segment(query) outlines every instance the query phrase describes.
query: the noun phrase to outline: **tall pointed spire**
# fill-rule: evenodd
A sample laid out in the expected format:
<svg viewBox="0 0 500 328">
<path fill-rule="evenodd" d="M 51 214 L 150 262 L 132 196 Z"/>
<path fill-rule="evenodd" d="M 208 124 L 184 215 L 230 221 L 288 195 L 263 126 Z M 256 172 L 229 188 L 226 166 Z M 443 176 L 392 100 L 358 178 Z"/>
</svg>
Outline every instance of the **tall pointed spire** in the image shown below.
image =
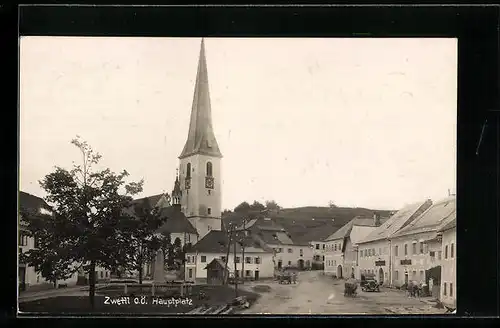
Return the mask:
<svg viewBox="0 0 500 328">
<path fill-rule="evenodd" d="M 188 137 L 185 146 L 179 158 L 180 159 L 196 154 L 202 154 L 221 158 L 222 155 L 220 151 L 213 131 L 211 113 L 211 107 L 209 91 L 207 67 L 205 53 L 204 39 L 202 37 L 194 92 Z"/>
</svg>

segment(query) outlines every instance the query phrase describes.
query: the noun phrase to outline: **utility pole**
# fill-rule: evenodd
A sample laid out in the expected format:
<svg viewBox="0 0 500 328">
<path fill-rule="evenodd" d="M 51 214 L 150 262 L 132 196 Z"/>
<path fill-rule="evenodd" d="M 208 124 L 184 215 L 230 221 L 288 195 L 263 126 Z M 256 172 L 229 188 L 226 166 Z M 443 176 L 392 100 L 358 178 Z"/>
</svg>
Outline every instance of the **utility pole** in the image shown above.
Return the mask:
<svg viewBox="0 0 500 328">
<path fill-rule="evenodd" d="M 238 296 L 238 281 L 237 268 L 237 264 L 236 260 L 237 256 L 236 247 L 236 238 L 234 238 L 234 242 L 233 246 L 234 252 L 234 271 L 235 289 L 235 294 L 237 298 Z"/>
<path fill-rule="evenodd" d="M 230 227 L 229 228 L 228 239 L 226 256 L 225 261 L 224 283 L 225 285 L 228 283 L 229 273 L 228 263 L 230 251 L 232 236 L 234 229 L 234 225 L 230 223 L 229 222 Z"/>
<path fill-rule="evenodd" d="M 243 223 L 243 239 L 240 241 L 242 249 L 242 284 L 244 284 L 245 278 L 245 272 L 244 268 L 245 262 L 245 243 L 244 245 L 246 234 L 246 221 L 244 218 Z"/>
</svg>

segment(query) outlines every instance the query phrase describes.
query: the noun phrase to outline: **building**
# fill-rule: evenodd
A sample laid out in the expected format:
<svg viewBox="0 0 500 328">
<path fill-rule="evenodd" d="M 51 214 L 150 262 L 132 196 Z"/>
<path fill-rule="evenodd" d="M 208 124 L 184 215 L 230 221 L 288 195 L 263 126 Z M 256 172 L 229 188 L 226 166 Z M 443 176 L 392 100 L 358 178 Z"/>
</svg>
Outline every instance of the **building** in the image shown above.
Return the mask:
<svg viewBox="0 0 500 328">
<path fill-rule="evenodd" d="M 307 233 L 301 236 L 292 236 L 292 240 L 299 242 L 308 243 L 312 251 L 312 260 L 311 265 L 312 269 L 317 270 L 324 270 L 325 250 L 326 244 L 324 240 L 333 233 L 338 230 L 338 227 L 331 224 L 327 223 L 319 226 L 315 228 L 308 229 Z"/>
<path fill-rule="evenodd" d="M 425 282 L 426 280 L 425 271 L 431 268 L 439 265 L 435 258 L 436 252 L 429 250 L 429 245 L 437 245 L 439 242 L 439 237 L 438 230 L 444 225 L 455 219 L 456 215 L 456 198 L 452 196 L 435 203 L 414 220 L 389 238 L 392 246 L 392 260 L 393 268 L 392 285 L 399 286 L 406 284 L 410 281 Z"/>
<path fill-rule="evenodd" d="M 325 257 L 324 270 L 325 274 L 335 276 L 338 278 L 346 278 L 354 276 L 358 276 L 357 271 L 357 244 L 378 226 L 380 226 L 384 219 L 380 218 L 376 213 L 373 218 L 360 217 L 360 216 L 354 218 L 330 236 L 325 239 Z"/>
<path fill-rule="evenodd" d="M 207 265 L 215 259 L 221 260 L 223 263 L 227 263 L 230 272 L 234 272 L 236 262 L 236 276 L 239 277 L 243 276 L 247 279 L 258 280 L 264 278 L 270 278 L 274 276 L 273 253 L 272 249 L 263 247 L 252 238 L 243 234 L 236 235 L 230 242 L 228 233 L 221 231 L 212 230 L 202 239 L 196 244 L 192 248 L 186 255 L 185 272 L 185 280 L 190 281 L 203 282 L 207 282 Z M 240 242 L 233 242 L 236 240 Z"/>
<path fill-rule="evenodd" d="M 215 258 L 204 268 L 207 272 L 207 283 L 211 285 L 223 285 L 225 277 L 230 276 L 231 272 L 230 268 L 226 267 L 226 263 L 219 258 Z"/>
<path fill-rule="evenodd" d="M 29 235 L 25 215 L 51 215 L 51 208 L 42 198 L 20 191 L 18 200 L 19 204 L 19 218 L 18 225 L 19 229 L 18 250 L 19 254 L 25 253 L 32 249 L 36 249 L 37 245 L 37 240 Z M 18 282 L 20 291 L 41 289 L 54 287 L 54 283 L 48 281 L 42 277 L 35 267 L 28 266 L 24 263 L 18 262 Z M 68 286 L 77 284 L 78 274 L 76 271 L 69 279 L 63 280 L 58 280 L 56 283 L 56 287 L 60 285 L 66 285 Z M 109 278 L 109 271 L 101 269 L 99 269 L 98 276 L 102 273 L 103 276 L 107 275 Z"/>
<path fill-rule="evenodd" d="M 419 216 L 432 205 L 432 200 L 408 205 L 403 208 L 393 215 L 385 222 L 366 236 L 364 239 L 358 242 L 358 269 L 359 275 L 355 278 L 359 279 L 361 274 L 370 273 L 375 275 L 377 281 L 382 282 L 388 286 L 391 281 L 391 252 L 392 248 L 389 238 L 395 233 Z"/>
<path fill-rule="evenodd" d="M 272 249 L 274 252 L 274 267 L 279 270 L 285 267 L 294 267 L 300 269 L 310 268 L 312 263 L 313 255 L 313 251 L 309 242 L 301 241 L 294 241 L 289 233 L 280 225 L 270 218 L 253 219 L 241 226 L 236 228 L 236 231 L 245 231 L 246 235 L 250 237 L 265 249 Z"/>
<path fill-rule="evenodd" d="M 441 262 L 441 280 L 440 301 L 447 306 L 452 308 L 456 308 L 456 294 L 457 289 L 456 284 L 456 258 L 457 254 L 456 249 L 456 217 L 454 216 L 453 220 L 441 227 L 438 231 L 442 237 L 442 250 L 443 258 Z"/>
<path fill-rule="evenodd" d="M 202 39 L 195 85 L 190 122 L 187 140 L 179 158 L 180 180 L 180 186 L 182 193 L 181 204 L 183 212 L 197 231 L 200 240 L 212 230 L 221 231 L 221 161 L 222 155 L 215 137 L 212 122 L 207 67 L 205 52 L 204 40 Z"/>
</svg>

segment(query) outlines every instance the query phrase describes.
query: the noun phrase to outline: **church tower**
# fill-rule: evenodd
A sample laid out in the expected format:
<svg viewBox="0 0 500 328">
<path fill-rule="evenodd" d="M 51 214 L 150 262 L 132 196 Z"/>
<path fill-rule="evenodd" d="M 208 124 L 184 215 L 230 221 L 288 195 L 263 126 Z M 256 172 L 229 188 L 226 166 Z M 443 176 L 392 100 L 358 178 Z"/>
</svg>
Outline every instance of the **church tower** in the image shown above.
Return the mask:
<svg viewBox="0 0 500 328">
<path fill-rule="evenodd" d="M 187 141 L 179 158 L 180 166 L 181 207 L 185 215 L 198 232 L 200 240 L 211 230 L 221 230 L 221 170 L 220 166 L 222 156 L 213 131 L 207 69 L 205 54 L 204 40 L 202 38 L 197 72 Z"/>
</svg>

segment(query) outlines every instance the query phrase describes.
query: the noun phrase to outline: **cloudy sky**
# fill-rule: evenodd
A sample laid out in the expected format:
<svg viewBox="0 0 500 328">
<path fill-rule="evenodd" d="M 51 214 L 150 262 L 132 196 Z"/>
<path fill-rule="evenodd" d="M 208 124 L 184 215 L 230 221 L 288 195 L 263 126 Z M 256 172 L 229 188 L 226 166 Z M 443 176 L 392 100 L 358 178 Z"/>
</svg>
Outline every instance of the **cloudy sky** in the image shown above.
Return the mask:
<svg viewBox="0 0 500 328">
<path fill-rule="evenodd" d="M 215 134 L 224 157 L 222 163 L 222 208 L 232 208 L 243 201 L 275 199 L 283 207 L 308 206 L 327 206 L 330 200 L 339 206 L 354 206 L 378 209 L 397 209 L 406 204 L 427 198 L 438 199 L 447 196 L 448 188 L 455 190 L 456 172 L 457 42 L 453 39 L 257 39 L 207 38 L 205 42 Z M 134 180 L 145 179 L 143 196 L 171 191 L 180 153 L 186 140 L 200 45 L 200 38 L 101 38 L 23 37 L 20 46 L 20 190 L 44 197 L 38 181 L 56 165 L 68 168 L 81 157 L 70 141 L 78 134 L 103 155 L 101 164 L 115 171 L 126 169 Z"/>
</svg>

